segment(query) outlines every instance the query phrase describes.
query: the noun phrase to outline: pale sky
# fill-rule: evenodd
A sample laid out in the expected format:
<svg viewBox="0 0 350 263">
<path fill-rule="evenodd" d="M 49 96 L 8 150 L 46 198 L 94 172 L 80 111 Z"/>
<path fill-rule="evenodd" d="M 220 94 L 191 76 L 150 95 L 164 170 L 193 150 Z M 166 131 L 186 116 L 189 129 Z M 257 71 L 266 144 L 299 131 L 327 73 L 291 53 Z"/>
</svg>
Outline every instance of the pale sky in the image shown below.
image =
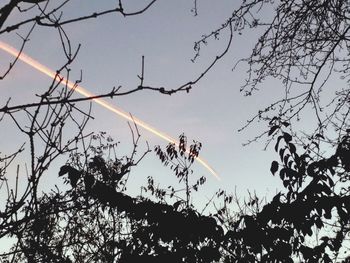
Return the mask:
<svg viewBox="0 0 350 263">
<path fill-rule="evenodd" d="M 232 69 L 238 59 L 248 55 L 258 35 L 246 33 L 240 36 L 235 35 L 230 52 L 188 93 L 179 93 L 169 96 L 150 91 L 143 91 L 123 97 L 115 98 L 112 103 L 173 137 L 177 138 L 181 133 L 185 133 L 190 141 L 197 140 L 203 143 L 201 155 L 220 175 L 222 181 L 218 181 L 197 163 L 194 167 L 194 174 L 197 178 L 203 175 L 207 176 L 207 186 L 198 194 L 204 201 L 220 188 L 233 192 L 236 186 L 238 193 L 246 193 L 247 188 L 262 195 L 275 193 L 275 189 L 280 187 L 280 181 L 272 176 L 269 171 L 271 162 L 279 157 L 273 151 L 273 146 L 263 152 L 265 137 L 260 142 L 245 147 L 241 145 L 266 128 L 264 123 L 256 123 L 241 133 L 237 132 L 257 111 L 272 102 L 275 97 L 284 93 L 277 83 L 267 83 L 265 89 L 258 92 L 253 97 L 245 97 L 238 91 L 244 82 L 246 66 L 243 64 L 233 71 Z M 125 18 L 117 14 L 112 14 L 96 19 L 68 25 L 64 27 L 72 42 L 73 47 L 82 44 L 81 49 L 71 68 L 71 81 L 79 78 L 81 71 L 83 77 L 81 85 L 93 93 L 107 93 L 115 86 L 122 86 L 122 91 L 135 88 L 139 84 L 138 75 L 141 69 L 141 57 L 145 55 L 145 85 L 174 88 L 195 78 L 209 65 L 214 57 L 222 52 L 227 42 L 227 35 L 222 35 L 219 41 L 210 42 L 208 46 L 203 48 L 199 60 L 195 63 L 190 62 L 194 55 L 193 44 L 203 35 L 220 26 L 231 13 L 236 2 L 231 0 L 213 1 L 206 0 L 198 1 L 198 17 L 192 14 L 193 1 L 183 0 L 166 0 L 158 2 L 145 13 L 139 16 Z M 40 94 L 51 83 L 51 79 L 19 61 L 9 76 L 0 82 L 0 102 L 3 106 L 8 97 L 12 97 L 11 105 L 28 102 L 36 94 Z M 24 52 L 54 70 L 61 66 L 64 61 L 58 33 L 55 29 L 36 27 Z M 93 113 L 95 120 L 90 121 L 87 131 L 105 131 L 121 143 L 120 154 L 128 154 L 131 146 L 131 136 L 126 121 L 103 108 L 93 104 Z M 154 153 L 150 153 L 131 173 L 131 193 L 138 193 L 138 186 L 146 184 L 147 176 L 153 176 L 161 185 L 166 186 L 175 182 L 174 176 L 168 168 L 164 168 Z M 87 14 L 96 8 L 102 10 L 114 5 L 115 1 L 82 1 L 72 1 L 64 14 L 67 18 L 81 14 Z M 2 122 L 1 152 L 11 149 L 21 142 L 17 133 L 12 130 L 9 118 Z M 147 140 L 151 148 L 159 144 L 164 147 L 168 143 L 141 129 L 140 153 Z M 0 40 L 19 48 L 20 38 L 13 34 L 1 34 Z M 0 69 L 3 70 L 11 60 L 10 56 L 0 50 Z M 131 11 L 149 1 L 127 1 Z M 49 173 L 45 179 L 48 184 L 60 182 L 56 174 Z M 8 22 L 10 24 L 21 19 L 21 14 L 13 13 Z M 57 168 L 65 163 L 55 163 Z M 27 28 L 23 28 L 22 33 L 26 32 Z"/>
</svg>

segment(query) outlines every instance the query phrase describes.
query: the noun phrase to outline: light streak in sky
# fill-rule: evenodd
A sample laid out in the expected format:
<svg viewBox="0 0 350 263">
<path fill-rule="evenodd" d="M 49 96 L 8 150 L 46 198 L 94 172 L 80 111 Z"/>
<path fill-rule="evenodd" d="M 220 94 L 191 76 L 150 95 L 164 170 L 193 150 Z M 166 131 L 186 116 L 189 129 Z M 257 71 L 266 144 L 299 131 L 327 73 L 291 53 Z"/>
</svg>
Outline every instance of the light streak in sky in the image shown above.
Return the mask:
<svg viewBox="0 0 350 263">
<path fill-rule="evenodd" d="M 62 82 L 66 85 L 71 89 L 73 89 L 82 95 L 86 97 L 92 97 L 97 95 L 90 92 L 81 86 L 66 79 L 63 76 L 59 75 L 54 71 L 43 65 L 37 61 L 22 52 L 18 58 L 19 51 L 13 47 L 1 41 L 0 42 L 0 49 L 1 49 L 29 65 L 37 70 L 53 79 L 57 78 L 57 77 L 61 78 Z M 92 100 L 93 101 L 112 112 L 118 115 L 127 120 L 135 123 L 150 132 L 168 142 L 178 145 L 178 143 L 175 139 L 168 135 L 160 131 L 148 124 L 137 118 L 133 116 L 121 109 L 109 103 L 103 99 L 97 98 Z M 220 181 L 220 177 L 214 170 L 206 161 L 199 157 L 195 159 L 203 166 L 213 175 Z"/>
</svg>

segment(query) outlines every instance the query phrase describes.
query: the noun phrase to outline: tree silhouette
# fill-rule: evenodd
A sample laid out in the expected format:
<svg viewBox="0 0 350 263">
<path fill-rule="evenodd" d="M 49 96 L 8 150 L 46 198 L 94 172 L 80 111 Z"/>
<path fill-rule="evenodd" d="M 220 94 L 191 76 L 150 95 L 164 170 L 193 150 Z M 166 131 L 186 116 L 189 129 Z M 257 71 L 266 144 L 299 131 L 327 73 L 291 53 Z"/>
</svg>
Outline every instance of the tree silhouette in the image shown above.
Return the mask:
<svg viewBox="0 0 350 263">
<path fill-rule="evenodd" d="M 283 132 L 278 138 L 275 148 L 280 157 L 280 162 L 274 161 L 271 166 L 271 171 L 274 176 L 277 172 L 285 187 L 285 191 L 281 191 L 267 204 L 263 206 L 261 210 L 254 213 L 241 216 L 233 225 L 232 229 L 228 231 L 224 240 L 234 256 L 230 256 L 230 260 L 237 262 L 243 258 L 251 262 L 261 261 L 266 262 L 294 262 L 294 260 L 309 262 L 334 262 L 343 259 L 350 260 L 342 258 L 347 249 L 347 237 L 349 233 L 349 215 L 350 211 L 349 202 L 349 186 L 346 178 L 349 173 L 348 161 L 349 157 L 347 151 L 347 161 L 344 162 L 344 152 L 340 153 L 339 149 L 349 149 L 349 136 L 345 135 L 332 156 L 328 158 L 313 159 L 308 152 L 298 153 L 291 137 L 287 132 Z"/>
<path fill-rule="evenodd" d="M 212 40 L 219 40 L 221 34 L 227 32 L 240 35 L 254 31 L 258 36 L 253 49 L 249 56 L 238 61 L 236 66 L 246 63 L 248 67 L 246 80 L 241 89 L 244 95 L 250 96 L 269 85 L 280 85 L 285 92 L 284 96 L 260 109 L 248 122 L 244 129 L 258 120 L 270 122 L 274 118 L 278 119 L 280 123 L 287 122 L 294 128 L 295 133 L 304 144 L 308 144 L 307 138 L 313 135 L 320 134 L 324 136 L 323 141 L 333 145 L 344 135 L 349 127 L 348 100 L 349 91 L 347 87 L 347 81 L 349 77 L 349 3 L 341 0 L 321 1 L 312 0 L 304 1 L 278 1 L 248 0 L 242 2 L 222 24 L 219 28 L 204 36 L 196 42 L 195 49 L 197 53 L 196 58 L 207 44 Z M 310 117 L 306 113 L 311 111 L 313 117 L 308 124 L 313 126 L 306 132 L 308 136 L 300 132 L 298 122 Z M 256 140 L 269 132 L 268 128 L 263 134 L 259 134 L 252 141 Z M 269 83 L 271 79 L 281 81 L 274 84 Z M 338 82 L 343 80 L 343 85 Z M 277 124 L 276 128 L 282 126 Z"/>
<path fill-rule="evenodd" d="M 347 240 L 349 223 L 348 190 L 347 177 L 349 173 L 349 106 L 348 93 L 349 59 L 348 55 L 349 35 L 349 4 L 345 1 L 276 1 L 248 0 L 243 2 L 220 27 L 198 41 L 195 46 L 197 53 L 202 52 L 202 47 L 212 39 L 217 39 L 226 30 L 239 34 L 243 34 L 252 29 L 260 34 L 250 56 L 239 61 L 248 64 L 247 79 L 241 90 L 247 96 L 253 95 L 271 79 L 280 80 L 285 93 L 282 98 L 261 109 L 242 129 L 243 130 L 257 120 L 267 121 L 268 127 L 265 132 L 259 134 L 248 143 L 261 139 L 264 134 L 268 134 L 267 143 L 275 142 L 275 149 L 281 161 L 272 161 L 271 172 L 279 176 L 285 188 L 274 197 L 272 201 L 253 213 L 241 216 L 227 236 L 226 245 L 231 248 L 229 261 L 238 262 L 243 259 L 253 262 L 259 261 L 266 262 L 328 262 L 349 261 Z M 312 112 L 314 118 L 305 117 L 308 110 Z M 304 121 L 308 125 L 299 125 Z M 344 83 L 339 84 L 337 78 Z"/>
<path fill-rule="evenodd" d="M 58 2 L 48 0 L 40 1 L 10 0 L 0 8 L 0 35 L 18 33 L 21 28 L 30 28 L 22 38 L 21 53 L 26 47 L 36 26 L 59 30 L 66 61 L 57 71 L 56 76 L 44 93 L 37 95 L 37 101 L 12 106 L 10 99 L 0 110 L 0 122 L 8 116 L 28 140 L 17 151 L 0 156 L 0 188 L 8 194 L 0 211 L 0 239 L 11 239 L 12 248 L 0 255 L 0 262 L 260 262 L 350 262 L 348 238 L 349 234 L 350 202 L 349 175 L 350 163 L 349 90 L 346 82 L 349 76 L 349 4 L 343 0 L 320 1 L 283 1 L 245 0 L 219 28 L 206 35 L 195 44 L 195 61 L 202 50 L 203 45 L 228 30 L 230 36 L 226 47 L 197 77 L 174 88 L 155 87 L 144 85 L 144 62 L 143 58 L 139 86 L 125 92 L 113 88 L 111 92 L 87 98 L 73 98 L 75 92 L 64 85 L 63 74 L 69 80 L 69 68 L 78 54 L 79 48 L 73 49 L 63 25 L 83 22 L 90 19 L 113 13 L 125 16 L 136 16 L 149 10 L 157 1 L 150 1 L 139 10 L 125 11 L 124 1 L 118 1 L 113 8 L 63 20 L 60 14 L 71 0 Z M 243 34 L 251 28 L 262 31 L 250 56 L 240 61 L 248 63 L 247 79 L 241 90 L 246 95 L 251 95 L 270 78 L 281 80 L 286 96 L 259 111 L 243 129 L 259 120 L 268 121 L 266 131 L 252 140 L 256 140 L 267 134 L 267 144 L 272 143 L 279 158 L 271 163 L 271 173 L 282 181 L 283 187 L 270 201 L 263 202 L 254 194 L 242 203 L 232 194 L 219 190 L 215 197 L 223 203 L 209 214 L 200 213 L 192 203 L 192 193 L 205 184 L 205 177 L 194 178 L 190 167 L 202 148 L 198 142 L 188 145 L 186 136 L 180 135 L 178 144 L 170 144 L 164 149 L 156 147 L 155 152 L 163 164 L 171 169 L 183 187 L 172 186 L 160 188 L 150 176 L 142 194 L 136 197 L 129 196 L 126 190 L 131 169 L 140 162 L 150 149 L 140 156 L 136 155 L 139 138 L 137 127 L 131 128 L 134 146 L 131 156 L 116 156 L 116 143 L 104 133 L 85 134 L 84 129 L 91 118 L 91 110 L 83 111 L 79 103 L 97 98 L 123 96 L 145 89 L 171 95 L 179 91 L 188 91 L 202 79 L 228 51 L 235 33 Z M 15 159 L 25 150 L 30 156 L 25 189 L 18 188 L 19 171 L 14 186 L 9 184 L 9 169 Z M 56 176 L 66 184 L 41 194 L 40 183 L 54 161 L 64 154 L 69 155 L 67 162 L 61 165 Z M 313 111 L 315 123 L 310 133 L 296 128 L 299 120 L 304 120 L 304 112 L 309 108 Z M 345 82 L 343 87 L 334 87 L 334 96 L 324 98 L 323 93 L 335 74 Z M 7 24 L 8 18 L 17 9 L 27 15 L 12 24 Z M 19 54 L 1 74 L 1 80 L 9 76 L 18 59 Z M 201 1 L 194 1 L 193 14 L 199 15 L 198 6 Z M 72 137 L 64 136 L 68 128 Z"/>
<path fill-rule="evenodd" d="M 156 195 L 160 201 L 153 201 L 142 196 L 133 198 L 124 193 L 127 178 L 117 176 L 116 180 L 111 176 L 123 173 L 124 169 L 133 165 L 128 158 L 118 159 L 104 159 L 104 151 L 94 151 L 95 147 L 89 147 L 88 151 L 84 154 L 88 162 L 82 158 L 75 158 L 79 153 L 75 153 L 66 165 L 62 166 L 59 175 L 65 178 L 71 189 L 64 192 L 57 190 L 51 192 L 38 199 L 37 205 L 38 209 L 31 217 L 13 227 L 12 233 L 21 232 L 20 241 L 14 250 L 7 254 L 17 261 L 40 262 L 46 261 L 51 262 L 131 262 L 145 260 L 155 262 L 163 262 L 167 260 L 174 262 L 214 262 L 220 258 L 219 247 L 224 232 L 213 217 L 201 215 L 187 204 L 183 205 L 178 204 L 185 201 L 181 199 L 169 205 L 160 195 Z M 101 144 L 96 148 L 105 149 L 112 149 L 115 145 L 111 140 L 106 144 Z M 24 205 L 24 213 L 31 213 L 32 207 Z M 183 158 L 193 160 L 193 156 L 182 153 Z M 95 135 L 96 140 L 101 139 L 101 135 Z M 149 185 L 147 190 L 152 190 L 154 186 Z M 174 149 L 172 153 L 177 154 L 178 150 Z M 183 145 L 180 151 L 185 149 Z M 22 229 L 23 224 L 27 225 Z"/>
</svg>

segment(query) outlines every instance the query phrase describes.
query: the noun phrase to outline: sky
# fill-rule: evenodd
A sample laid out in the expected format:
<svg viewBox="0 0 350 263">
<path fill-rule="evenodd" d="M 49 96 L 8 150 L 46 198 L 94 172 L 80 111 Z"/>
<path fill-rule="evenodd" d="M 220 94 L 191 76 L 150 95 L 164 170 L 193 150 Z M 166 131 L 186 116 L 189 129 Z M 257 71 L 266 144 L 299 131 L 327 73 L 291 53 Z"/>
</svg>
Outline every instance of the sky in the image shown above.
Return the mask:
<svg viewBox="0 0 350 263">
<path fill-rule="evenodd" d="M 269 170 L 271 162 L 278 157 L 271 147 L 264 151 L 265 137 L 259 142 L 243 147 L 242 145 L 268 127 L 263 123 L 255 123 L 243 132 L 237 132 L 260 109 L 264 108 L 283 92 L 279 83 L 267 82 L 264 89 L 249 97 L 244 97 L 239 90 L 246 76 L 246 65 L 242 64 L 233 70 L 234 65 L 240 58 L 248 56 L 258 35 L 253 31 L 234 36 L 232 47 L 224 58 L 188 93 L 177 93 L 170 96 L 151 91 L 142 91 L 126 96 L 116 98 L 109 102 L 175 138 L 184 132 L 189 141 L 196 140 L 204 144 L 200 154 L 216 171 L 222 180 L 217 180 L 205 169 L 198 164 L 193 165 L 194 177 L 207 176 L 207 184 L 198 195 L 199 200 L 205 201 L 220 188 L 246 196 L 247 190 L 255 191 L 262 196 L 272 196 L 281 185 L 279 180 L 271 175 Z M 145 56 L 145 85 L 173 88 L 196 78 L 227 45 L 228 35 L 223 34 L 218 41 L 213 41 L 202 49 L 200 57 L 194 64 L 191 60 L 195 54 L 193 47 L 196 40 L 220 26 L 232 12 L 238 1 L 225 0 L 212 2 L 208 0 L 198 1 L 198 15 L 194 16 L 191 12 L 193 1 L 183 0 L 165 0 L 159 1 L 142 15 L 125 18 L 118 14 L 111 14 L 100 18 L 64 26 L 73 46 L 82 45 L 77 57 L 71 66 L 71 80 L 79 79 L 82 71 L 82 86 L 93 93 L 107 93 L 114 87 L 121 86 L 121 91 L 135 88 L 139 83 L 138 76 L 141 70 L 141 57 Z M 35 100 L 35 94 L 41 94 L 51 82 L 50 78 L 19 61 L 9 76 L 0 82 L 0 102 L 2 106 L 10 96 L 13 105 Z M 55 70 L 65 62 L 57 31 L 51 28 L 36 27 L 33 32 L 24 52 L 48 67 Z M 93 115 L 95 119 L 90 121 L 86 131 L 104 131 L 120 142 L 120 156 L 131 152 L 132 140 L 127 121 L 117 116 L 98 105 L 93 105 Z M 130 177 L 130 193 L 135 194 L 139 193 L 139 186 L 144 185 L 148 176 L 153 176 L 158 183 L 165 187 L 170 184 L 175 184 L 176 180 L 169 168 L 163 167 L 154 153 L 150 153 L 132 171 Z M 67 18 L 90 13 L 94 10 L 109 9 L 116 1 L 81 1 L 72 1 L 62 15 Z M 3 119 L 2 126 L 1 153 L 9 151 L 20 144 L 22 140 L 9 119 Z M 146 148 L 146 140 L 152 150 L 155 145 L 167 146 L 167 142 L 140 128 L 141 137 L 139 153 Z M 0 40 L 19 48 L 21 40 L 17 34 L 1 34 Z M 3 71 L 11 60 L 9 55 L 0 50 L 0 70 Z M 134 10 L 145 5 L 148 1 L 134 1 L 127 1 L 126 10 Z M 43 181 L 48 185 L 57 184 L 57 175 L 53 169 Z M 15 11 L 8 20 L 8 24 L 21 20 L 23 15 Z M 53 165 L 58 169 L 66 161 L 64 157 Z M 23 35 L 28 29 L 27 27 L 20 30 Z M 24 162 L 20 157 L 18 163 Z"/>
</svg>

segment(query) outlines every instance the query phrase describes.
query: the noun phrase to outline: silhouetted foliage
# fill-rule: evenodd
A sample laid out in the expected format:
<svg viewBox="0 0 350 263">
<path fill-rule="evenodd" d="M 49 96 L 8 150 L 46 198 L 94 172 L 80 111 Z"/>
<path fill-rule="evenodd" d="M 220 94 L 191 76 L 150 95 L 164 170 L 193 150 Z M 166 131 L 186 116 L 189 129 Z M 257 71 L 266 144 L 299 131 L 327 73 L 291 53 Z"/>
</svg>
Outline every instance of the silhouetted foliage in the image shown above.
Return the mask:
<svg viewBox="0 0 350 263">
<path fill-rule="evenodd" d="M 132 262 L 144 260 L 155 262 L 222 262 L 294 262 L 295 260 L 309 262 L 334 262 L 342 249 L 346 248 L 346 238 L 349 233 L 350 199 L 348 182 L 349 170 L 347 159 L 344 155 L 349 146 L 349 135 L 345 135 L 330 157 L 314 160 L 308 152 L 299 153 L 290 134 L 282 131 L 276 142 L 276 150 L 281 160 L 273 162 L 274 168 L 272 172 L 282 180 L 285 190 L 280 192 L 267 204 L 262 205 L 256 197 L 252 197 L 245 206 L 250 209 L 227 218 L 226 210 L 233 200 L 231 196 L 219 190 L 217 197 L 224 196 L 225 204 L 216 214 L 202 215 L 189 203 L 190 190 L 197 184 L 203 184 L 202 178 L 194 185 L 186 184 L 184 199 L 174 196 L 174 190 L 163 190 L 155 187 L 154 179 L 149 178 L 149 185 L 143 188 L 157 198 L 153 201 L 143 196 L 131 197 L 124 192 L 127 179 L 113 180 L 109 176 L 115 173 L 116 162 L 122 167 L 128 164 L 118 159 L 104 159 L 102 152 L 88 153 L 89 159 L 83 170 L 76 169 L 83 166 L 84 159 L 73 157 L 66 165 L 62 166 L 59 174 L 68 180 L 71 189 L 65 192 L 53 191 L 38 200 L 39 211 L 26 222 L 27 226 L 21 234 L 22 238 L 21 247 L 17 249 L 16 258 L 30 261 L 71 262 L 85 261 L 89 258 L 96 262 Z M 196 143 L 189 148 L 185 143 L 178 146 L 169 144 L 165 151 L 156 146 L 157 152 L 164 164 L 172 168 L 180 183 L 185 179 L 178 174 L 184 175 L 183 171 L 190 171 L 191 161 L 179 168 L 177 162 L 183 164 L 194 154 L 187 150 L 196 148 Z M 70 173 L 80 176 L 72 185 Z M 186 137 L 180 135 L 180 141 L 186 142 Z M 170 198 L 167 202 L 166 195 Z"/>
<path fill-rule="evenodd" d="M 278 137 L 275 147 L 280 156 L 280 162 L 273 161 L 271 171 L 273 175 L 277 172 L 286 190 L 278 193 L 271 202 L 263 206 L 261 210 L 251 215 L 244 215 L 234 223 L 231 230 L 226 233 L 225 242 L 230 250 L 234 251 L 234 256 L 230 256 L 230 260 L 237 262 L 241 259 L 245 259 L 250 262 L 293 262 L 297 260 L 303 262 L 333 262 L 339 260 L 339 253 L 347 250 L 347 238 L 349 234 L 350 200 L 348 180 L 349 170 L 343 154 L 339 154 L 339 148 L 347 149 L 349 145 L 348 141 L 349 135 L 345 135 L 339 144 L 335 153 L 328 158 L 319 158 L 315 160 L 307 150 L 301 154 L 297 152 L 291 136 L 285 131 Z M 349 155 L 345 158 L 349 160 Z"/>
<path fill-rule="evenodd" d="M 216 262 L 221 256 L 219 250 L 224 231 L 213 217 L 202 215 L 187 205 L 182 206 L 178 204 L 185 201 L 180 199 L 171 205 L 158 196 L 159 201 L 153 201 L 141 196 L 133 198 L 124 193 L 125 186 L 127 179 L 121 179 L 116 182 L 106 178 L 114 173 L 117 161 L 119 167 L 125 167 L 128 163 L 123 163 L 119 158 L 105 160 L 102 153 L 91 153 L 90 149 L 87 155 L 90 160 L 82 171 L 76 168 L 84 166 L 84 158 L 75 158 L 78 153 L 74 154 L 67 164 L 61 167 L 59 175 L 68 179 L 71 189 L 63 192 L 56 190 L 39 198 L 37 203 L 38 209 L 33 215 L 31 205 L 23 206 L 23 212 L 30 215 L 23 223 L 25 227 L 20 224 L 14 227 L 13 233 L 21 232 L 21 241 L 10 255 L 14 254 L 17 261 L 22 260 L 32 262 L 85 262 L 89 260 L 96 262 L 132 262 L 144 260 L 152 260 L 152 262 L 163 262 L 167 260 L 171 262 Z M 184 156 L 178 160 L 193 159 L 186 151 L 186 146 L 180 145 L 179 151 L 173 148 L 173 153 Z M 181 135 L 182 140 L 187 139 Z M 102 145 L 98 147 L 106 148 Z M 134 164 L 129 163 L 129 167 Z"/>
<path fill-rule="evenodd" d="M 64 20 L 60 14 L 69 0 L 60 3 L 52 1 L 10 0 L 0 8 L 0 34 L 15 33 L 26 26 L 31 26 L 22 40 L 21 51 L 25 48 L 35 26 L 53 28 L 59 31 L 66 60 L 45 92 L 37 96 L 39 100 L 21 105 L 10 105 L 10 99 L 1 109 L 0 122 L 6 116 L 13 120 L 19 131 L 27 137 L 28 146 L 22 145 L 13 153 L 0 156 L 0 187 L 7 195 L 0 210 L 0 238 L 12 241 L 11 249 L 0 254 L 0 262 L 204 262 L 350 262 L 349 247 L 350 223 L 350 175 L 349 90 L 347 86 L 334 88 L 334 96 L 323 98 L 322 92 L 334 72 L 347 81 L 349 76 L 349 2 L 340 0 L 320 1 L 283 1 L 245 0 L 221 26 L 195 43 L 195 61 L 210 38 L 217 39 L 224 30 L 228 28 L 229 38 L 227 46 L 198 77 L 173 89 L 144 86 L 144 61 L 142 57 L 142 73 L 139 77 L 140 83 L 136 88 L 123 92 L 113 88 L 111 92 L 87 98 L 73 98 L 74 89 L 60 88 L 63 72 L 69 77 L 69 67 L 77 55 L 79 47 L 74 52 L 63 25 L 76 23 L 111 13 L 132 16 L 144 13 L 157 1 L 149 1 L 142 9 L 126 12 L 122 1 L 118 1 L 114 8 Z M 249 29 L 260 30 L 261 34 L 250 56 L 242 60 L 248 63 L 247 79 L 241 91 L 250 96 L 270 77 L 281 80 L 286 96 L 259 111 L 244 128 L 253 123 L 255 119 L 268 121 L 267 144 L 273 142 L 277 158 L 270 165 L 271 174 L 282 182 L 283 188 L 270 200 L 264 202 L 255 195 L 249 194 L 248 200 L 239 201 L 237 197 L 220 189 L 206 207 L 215 200 L 221 200 L 220 204 L 206 214 L 197 210 L 192 201 L 193 195 L 206 181 L 205 177 L 195 178 L 191 168 L 202 146 L 198 141 L 188 146 L 186 135 L 180 135 L 178 143 L 171 143 L 164 149 L 155 146 L 155 153 L 163 164 L 171 169 L 181 186 L 161 187 L 149 176 L 140 196 L 130 196 L 126 190 L 130 172 L 150 150 L 137 157 L 136 152 L 140 136 L 136 126 L 132 132 L 134 145 L 131 155 L 120 157 L 116 154 L 116 143 L 104 133 L 84 135 L 84 128 L 91 117 L 90 110 L 84 111 L 77 106 L 80 101 L 125 95 L 142 90 L 154 90 L 164 94 L 172 94 L 178 91 L 189 91 L 229 51 L 234 33 L 243 34 Z M 70 157 L 55 173 L 66 185 L 41 193 L 40 183 L 54 160 L 67 153 Z M 30 157 L 24 189 L 18 188 L 19 168 L 13 187 L 9 185 L 9 166 L 26 149 Z M 308 107 L 312 109 L 316 121 L 310 133 L 295 128 Z M 15 9 L 33 16 L 19 20 L 10 25 L 5 23 Z M 18 56 L 1 75 L 0 79 L 7 77 L 17 62 Z M 198 15 L 200 1 L 194 1 L 193 14 Z M 63 136 L 68 128 L 71 133 L 70 139 Z M 21 113 L 25 115 L 27 122 L 20 120 Z M 263 137 L 259 134 L 253 141 Z"/>
</svg>

